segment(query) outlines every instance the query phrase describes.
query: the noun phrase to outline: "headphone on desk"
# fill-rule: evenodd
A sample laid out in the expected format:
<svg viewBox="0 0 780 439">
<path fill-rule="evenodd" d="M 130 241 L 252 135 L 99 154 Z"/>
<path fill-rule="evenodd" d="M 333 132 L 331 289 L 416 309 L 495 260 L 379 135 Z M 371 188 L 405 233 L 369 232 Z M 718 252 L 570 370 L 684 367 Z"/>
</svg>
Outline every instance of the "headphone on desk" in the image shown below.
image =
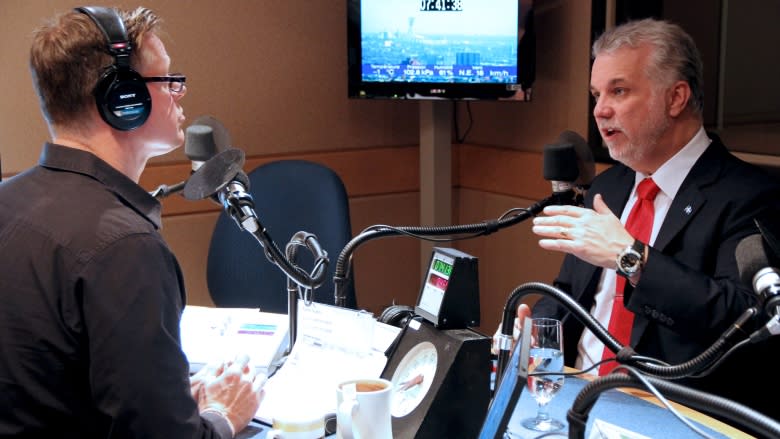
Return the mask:
<svg viewBox="0 0 780 439">
<path fill-rule="evenodd" d="M 103 71 L 93 91 L 99 114 L 106 123 L 117 130 L 128 131 L 140 127 L 150 115 L 152 103 L 150 94 L 142 76 L 131 68 L 130 61 L 132 46 L 127 36 L 124 24 L 121 18 L 113 8 L 97 7 L 80 7 L 74 9 L 90 17 L 107 39 L 108 52 L 114 57 L 114 63 Z"/>
<path fill-rule="evenodd" d="M 401 328 L 405 327 L 407 322 L 415 315 L 415 308 L 410 306 L 402 305 L 390 305 L 383 311 L 377 319 L 379 322 L 394 326 Z"/>
</svg>

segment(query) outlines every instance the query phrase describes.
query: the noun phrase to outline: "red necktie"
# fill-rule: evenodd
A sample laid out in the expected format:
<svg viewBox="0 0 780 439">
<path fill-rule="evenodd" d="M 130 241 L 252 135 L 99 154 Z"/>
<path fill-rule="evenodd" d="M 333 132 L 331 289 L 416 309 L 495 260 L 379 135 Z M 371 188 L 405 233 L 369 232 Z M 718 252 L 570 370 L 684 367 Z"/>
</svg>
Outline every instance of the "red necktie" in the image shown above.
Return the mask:
<svg viewBox="0 0 780 439">
<path fill-rule="evenodd" d="M 651 178 L 646 178 L 639 183 L 637 190 L 637 199 L 627 219 L 626 230 L 635 238 L 645 243 L 649 243 L 653 225 L 654 215 L 654 199 L 659 191 L 658 187 Z M 635 315 L 624 307 L 624 290 L 627 279 L 617 274 L 616 283 L 616 291 L 609 323 L 608 330 L 622 345 L 629 345 L 634 316 Z M 601 364 L 598 375 L 606 375 L 619 364 L 614 361 Z M 602 356 L 602 360 L 614 357 L 614 353 L 605 346 Z"/>
</svg>

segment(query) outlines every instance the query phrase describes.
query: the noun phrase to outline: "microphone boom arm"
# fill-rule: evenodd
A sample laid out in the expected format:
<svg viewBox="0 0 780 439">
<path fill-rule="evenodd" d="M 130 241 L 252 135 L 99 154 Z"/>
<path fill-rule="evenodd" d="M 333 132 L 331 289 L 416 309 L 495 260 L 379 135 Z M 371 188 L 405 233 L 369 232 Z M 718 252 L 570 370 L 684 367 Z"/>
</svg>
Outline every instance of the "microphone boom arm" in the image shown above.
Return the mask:
<svg viewBox="0 0 780 439">
<path fill-rule="evenodd" d="M 518 286 L 510 295 L 504 307 L 501 328 L 501 333 L 504 340 L 511 340 L 515 313 L 519 300 L 524 296 L 531 293 L 542 293 L 552 297 L 561 303 L 601 341 L 612 351 L 618 353 L 619 360 L 623 363 L 630 364 L 643 372 L 656 376 L 669 379 L 677 379 L 686 377 L 705 368 L 721 357 L 723 349 L 732 344 L 731 339 L 741 331 L 745 323 L 757 315 L 758 309 L 754 307 L 748 308 L 706 351 L 694 358 L 678 365 L 661 365 L 634 358 L 634 352 L 628 347 L 623 346 L 587 311 L 569 295 L 557 288 L 538 282 L 530 282 Z M 497 377 L 501 377 L 508 362 L 510 347 L 505 343 L 500 343 L 497 370 Z"/>
<path fill-rule="evenodd" d="M 301 287 L 312 289 L 319 287 L 324 282 L 328 260 L 326 252 L 318 245 L 307 246 L 313 251 L 315 260 L 315 270 L 311 275 L 293 264 L 283 255 L 259 220 L 254 208 L 253 200 L 250 194 L 246 192 L 243 183 L 233 180 L 223 190 L 218 191 L 218 197 L 225 210 L 234 220 L 241 230 L 249 232 L 263 248 L 267 259 L 282 270 L 289 278 Z"/>
<path fill-rule="evenodd" d="M 163 184 L 159 185 L 154 191 L 148 192 L 152 197 L 160 199 L 179 192 L 183 191 L 187 181 L 183 181 L 169 186 L 170 185 Z"/>
<path fill-rule="evenodd" d="M 569 189 L 561 192 L 557 192 L 525 209 L 521 213 L 505 219 L 490 220 L 479 223 L 438 227 L 402 226 L 393 227 L 380 225 L 370 227 L 356 236 L 345 245 L 338 257 L 334 271 L 334 298 L 336 306 L 344 306 L 346 299 L 345 291 L 351 268 L 352 254 L 357 247 L 363 243 L 376 238 L 391 236 L 407 235 L 412 236 L 442 236 L 469 233 L 473 233 L 477 236 L 487 235 L 499 230 L 521 222 L 540 213 L 548 205 L 572 204 L 576 203 L 581 195 L 577 191 Z"/>
<path fill-rule="evenodd" d="M 688 388 L 679 384 L 649 376 L 644 378 L 664 395 L 684 404 L 700 410 L 704 410 L 726 418 L 742 426 L 759 431 L 764 437 L 773 438 L 780 438 L 780 423 L 769 417 L 738 403 L 719 396 Z M 569 424 L 569 438 L 584 438 L 585 430 L 588 414 L 602 391 L 619 387 L 631 387 L 643 390 L 647 390 L 641 379 L 631 375 L 615 373 L 600 377 L 585 385 L 578 394 L 567 414 L 567 420 Z"/>
</svg>

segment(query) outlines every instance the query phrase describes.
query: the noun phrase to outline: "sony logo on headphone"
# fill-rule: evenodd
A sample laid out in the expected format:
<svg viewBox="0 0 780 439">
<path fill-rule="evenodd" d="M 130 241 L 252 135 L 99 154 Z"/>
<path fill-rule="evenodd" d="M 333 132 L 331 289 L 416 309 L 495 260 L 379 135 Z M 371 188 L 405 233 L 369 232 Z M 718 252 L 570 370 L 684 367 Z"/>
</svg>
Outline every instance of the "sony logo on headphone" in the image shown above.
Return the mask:
<svg viewBox="0 0 780 439">
<path fill-rule="evenodd" d="M 137 95 L 135 93 L 132 93 L 128 94 L 124 94 L 119 96 L 120 99 L 124 99 L 133 98 Z"/>
</svg>

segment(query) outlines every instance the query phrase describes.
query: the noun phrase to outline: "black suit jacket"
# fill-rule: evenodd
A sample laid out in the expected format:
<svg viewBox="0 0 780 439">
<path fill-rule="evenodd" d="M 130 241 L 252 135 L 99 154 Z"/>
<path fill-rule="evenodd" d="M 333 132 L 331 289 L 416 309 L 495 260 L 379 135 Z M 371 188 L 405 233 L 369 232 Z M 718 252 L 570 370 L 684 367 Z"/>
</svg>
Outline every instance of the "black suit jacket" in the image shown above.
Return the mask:
<svg viewBox="0 0 780 439">
<path fill-rule="evenodd" d="M 713 141 L 686 177 L 672 203 L 654 244 L 649 250 L 648 262 L 636 287 L 625 292 L 626 307 L 635 314 L 630 344 L 638 354 L 660 359 L 672 364 L 683 363 L 703 353 L 748 308 L 757 304 L 751 286 L 741 283 L 735 253 L 736 245 L 746 236 L 758 233 L 753 219 L 780 204 L 780 186 L 758 168 L 744 162 L 730 154 L 718 138 L 710 133 Z M 777 404 L 758 406 L 756 388 L 766 391 L 767 386 L 780 390 L 779 378 L 769 375 L 778 363 L 780 343 L 771 340 L 738 350 L 709 376 L 702 379 L 686 379 L 679 383 L 722 396 L 753 407 L 779 419 L 780 411 Z M 555 283 L 556 287 L 568 293 L 588 311 L 592 308 L 601 269 L 567 254 Z M 635 172 L 621 164 L 612 167 L 595 178 L 584 203 L 592 209 L 593 196 L 599 192 L 614 214 L 620 217 L 634 184 Z M 568 365 L 574 365 L 583 325 L 551 298 L 544 298 L 534 306 L 534 315 L 546 315 L 564 319 L 565 358 Z M 762 315 L 751 322 L 758 327 L 769 319 Z"/>
</svg>

